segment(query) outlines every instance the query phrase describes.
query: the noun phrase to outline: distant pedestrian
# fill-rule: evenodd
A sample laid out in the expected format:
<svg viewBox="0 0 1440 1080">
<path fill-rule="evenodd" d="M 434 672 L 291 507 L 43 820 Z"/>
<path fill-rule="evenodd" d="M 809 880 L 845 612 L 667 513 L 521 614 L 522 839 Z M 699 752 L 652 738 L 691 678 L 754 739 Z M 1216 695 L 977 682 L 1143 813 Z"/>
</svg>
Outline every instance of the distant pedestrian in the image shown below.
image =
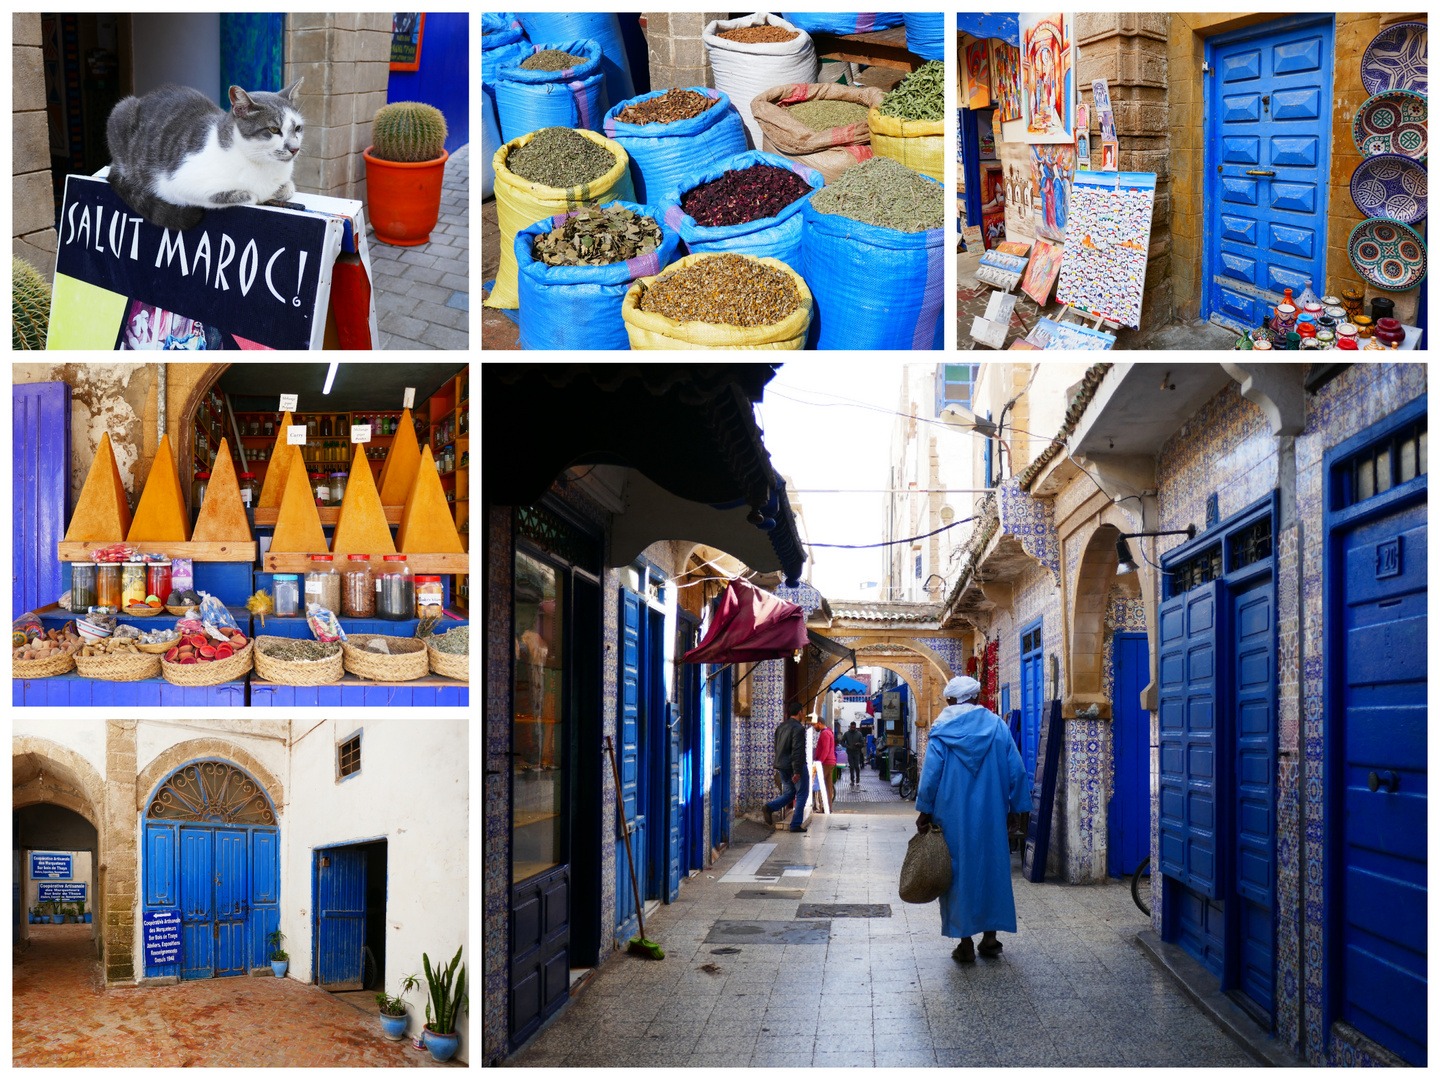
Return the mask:
<svg viewBox="0 0 1440 1080">
<path fill-rule="evenodd" d="M 856 722 L 851 722 L 849 728 L 844 734 L 841 741 L 846 750 L 849 768 L 851 786 L 859 786 L 860 770 L 863 763 L 865 739 L 859 730 Z"/>
<path fill-rule="evenodd" d="M 1008 838 L 1008 815 L 1032 810 L 1024 763 L 1006 725 L 998 716 L 975 703 L 981 685 L 971 677 L 952 678 L 943 691 L 947 706 L 932 724 L 917 796 L 917 832 L 927 832 L 932 821 L 941 825 L 953 865 L 952 886 L 940 897 L 941 931 L 944 937 L 961 938 L 951 957 L 964 964 L 975 961 L 974 933 L 984 932 L 978 953 L 985 956 L 999 955 L 1004 945 L 995 937 L 998 930 L 1014 933 L 1017 929 Z"/>
<path fill-rule="evenodd" d="M 780 796 L 763 805 L 765 822 L 773 826 L 775 813 L 794 803 L 794 816 L 789 828 L 791 832 L 804 832 L 807 828 L 802 824 L 809 791 L 809 781 L 807 769 L 805 732 L 801 722 L 803 709 L 799 701 L 790 701 L 787 716 L 775 730 L 773 762 L 781 789 Z"/>
<path fill-rule="evenodd" d="M 876 741 L 873 732 L 865 734 L 866 761 L 873 767 L 875 764 L 875 753 Z"/>
<path fill-rule="evenodd" d="M 834 774 L 836 762 L 834 733 L 825 721 L 817 717 L 812 717 L 811 724 L 816 733 L 816 741 L 813 754 L 815 761 L 821 765 L 829 806 L 833 809 L 835 801 L 834 786 Z"/>
</svg>

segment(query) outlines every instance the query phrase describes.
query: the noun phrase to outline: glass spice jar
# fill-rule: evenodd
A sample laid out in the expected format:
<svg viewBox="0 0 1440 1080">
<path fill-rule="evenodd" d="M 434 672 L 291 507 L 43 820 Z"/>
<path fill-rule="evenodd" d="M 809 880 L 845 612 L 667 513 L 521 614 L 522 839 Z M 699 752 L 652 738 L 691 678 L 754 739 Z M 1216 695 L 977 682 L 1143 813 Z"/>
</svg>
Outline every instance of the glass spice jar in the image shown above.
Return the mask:
<svg viewBox="0 0 1440 1080">
<path fill-rule="evenodd" d="M 256 474 L 249 472 L 242 472 L 239 478 L 239 490 L 243 506 L 248 509 L 255 505 L 257 494 Z"/>
<path fill-rule="evenodd" d="M 408 620 L 415 617 L 415 593 L 413 573 L 406 563 L 406 555 L 384 555 L 382 559 L 382 567 L 376 568 L 375 577 L 376 601 L 376 613 L 380 618 L 392 620 Z"/>
<path fill-rule="evenodd" d="M 147 596 L 156 596 L 163 605 L 171 590 L 172 571 L 169 559 L 149 562 L 146 567 L 147 575 Z"/>
<path fill-rule="evenodd" d="M 199 470 L 194 476 L 192 483 L 192 509 L 197 510 L 201 509 L 211 475 L 208 470 Z"/>
<path fill-rule="evenodd" d="M 316 472 L 309 474 L 309 479 L 315 501 L 317 507 L 327 505 L 329 494 L 327 474 Z"/>
<path fill-rule="evenodd" d="M 274 436 L 274 432 L 276 421 L 274 417 L 267 417 L 264 422 L 264 427 L 263 432 L 266 437 L 270 438 Z"/>
<path fill-rule="evenodd" d="M 96 564 L 92 562 L 77 562 L 72 564 L 71 593 L 70 609 L 74 612 L 84 612 L 97 604 L 97 584 Z"/>
<path fill-rule="evenodd" d="M 341 589 L 340 576 L 333 563 L 333 555 L 311 555 L 310 569 L 305 573 L 305 603 L 307 611 L 320 607 L 338 615 L 341 608 Z"/>
<path fill-rule="evenodd" d="M 121 566 L 117 563 L 104 563 L 97 566 L 97 606 L 119 609 L 121 600 Z"/>
<path fill-rule="evenodd" d="M 122 567 L 121 586 L 121 608 L 127 608 L 133 604 L 145 605 L 146 594 L 146 565 L 141 562 L 125 562 Z"/>
<path fill-rule="evenodd" d="M 299 615 L 299 582 L 297 574 L 275 574 L 273 580 L 274 610 L 275 616 L 292 617 Z"/>
<path fill-rule="evenodd" d="M 376 604 L 376 592 L 374 580 L 370 567 L 370 556 L 363 554 L 349 554 L 342 573 L 341 616 L 349 618 L 374 618 Z"/>
<path fill-rule="evenodd" d="M 329 505 L 338 506 L 343 504 L 347 481 L 347 475 L 343 472 L 336 471 L 329 475 Z"/>
<path fill-rule="evenodd" d="M 441 576 L 425 575 L 416 575 L 414 579 L 415 589 L 415 615 L 417 619 L 429 617 L 441 617 L 444 613 L 444 596 Z"/>
</svg>

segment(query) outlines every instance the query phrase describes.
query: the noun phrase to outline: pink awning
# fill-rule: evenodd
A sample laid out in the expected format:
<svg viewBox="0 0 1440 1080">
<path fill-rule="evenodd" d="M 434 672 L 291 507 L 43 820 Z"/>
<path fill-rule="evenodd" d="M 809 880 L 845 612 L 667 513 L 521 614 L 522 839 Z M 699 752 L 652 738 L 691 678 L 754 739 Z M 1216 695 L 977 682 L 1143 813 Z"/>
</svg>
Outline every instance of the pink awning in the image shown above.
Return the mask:
<svg viewBox="0 0 1440 1080">
<path fill-rule="evenodd" d="M 700 644 L 682 656 L 683 662 L 723 664 L 742 662 L 753 662 L 790 657 L 809 643 L 803 610 L 799 605 L 783 600 L 740 579 L 735 579 L 721 598 L 707 634 Z"/>
</svg>

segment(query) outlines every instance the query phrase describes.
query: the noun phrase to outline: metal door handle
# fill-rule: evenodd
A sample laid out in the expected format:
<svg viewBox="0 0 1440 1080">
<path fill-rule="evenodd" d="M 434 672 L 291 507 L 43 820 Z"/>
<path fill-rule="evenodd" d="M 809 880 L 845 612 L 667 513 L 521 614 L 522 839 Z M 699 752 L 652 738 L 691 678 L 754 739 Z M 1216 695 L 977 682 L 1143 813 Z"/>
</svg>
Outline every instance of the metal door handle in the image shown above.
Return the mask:
<svg viewBox="0 0 1440 1080">
<path fill-rule="evenodd" d="M 1250 176 L 1269 176 L 1273 177 L 1275 174 L 1275 170 L 1247 170 L 1246 174 Z"/>
<path fill-rule="evenodd" d="M 1384 784 L 1388 793 L 1395 793 L 1398 789 L 1399 778 L 1395 772 L 1388 770 L 1379 772 L 1371 771 L 1368 776 L 1368 787 L 1371 792 L 1376 792 Z"/>
</svg>

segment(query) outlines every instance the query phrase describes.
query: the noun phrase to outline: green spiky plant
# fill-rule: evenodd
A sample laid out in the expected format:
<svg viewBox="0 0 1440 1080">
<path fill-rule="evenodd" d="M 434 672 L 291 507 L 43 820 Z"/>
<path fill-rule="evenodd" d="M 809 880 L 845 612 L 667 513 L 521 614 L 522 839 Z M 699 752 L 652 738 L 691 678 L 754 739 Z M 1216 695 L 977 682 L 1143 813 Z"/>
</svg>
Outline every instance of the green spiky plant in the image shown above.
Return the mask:
<svg viewBox="0 0 1440 1080">
<path fill-rule="evenodd" d="M 469 1005 L 465 990 L 466 970 L 459 965 L 463 944 L 457 951 L 449 965 L 443 969 L 438 966 L 432 971 L 427 954 L 422 954 L 423 963 L 430 997 L 426 1005 L 426 1026 L 437 1035 L 453 1035 L 459 1010 Z M 436 1013 L 432 1019 L 432 1004 Z M 456 978 L 457 965 L 460 969 Z"/>
<path fill-rule="evenodd" d="M 401 162 L 429 162 L 441 157 L 448 131 L 443 114 L 432 106 L 418 102 L 396 102 L 381 107 L 374 117 L 372 129 L 373 145 L 371 156 L 382 160 Z"/>
<path fill-rule="evenodd" d="M 23 259 L 12 255 L 13 349 L 18 350 L 45 350 L 51 302 L 50 286 L 41 273 Z"/>
</svg>

